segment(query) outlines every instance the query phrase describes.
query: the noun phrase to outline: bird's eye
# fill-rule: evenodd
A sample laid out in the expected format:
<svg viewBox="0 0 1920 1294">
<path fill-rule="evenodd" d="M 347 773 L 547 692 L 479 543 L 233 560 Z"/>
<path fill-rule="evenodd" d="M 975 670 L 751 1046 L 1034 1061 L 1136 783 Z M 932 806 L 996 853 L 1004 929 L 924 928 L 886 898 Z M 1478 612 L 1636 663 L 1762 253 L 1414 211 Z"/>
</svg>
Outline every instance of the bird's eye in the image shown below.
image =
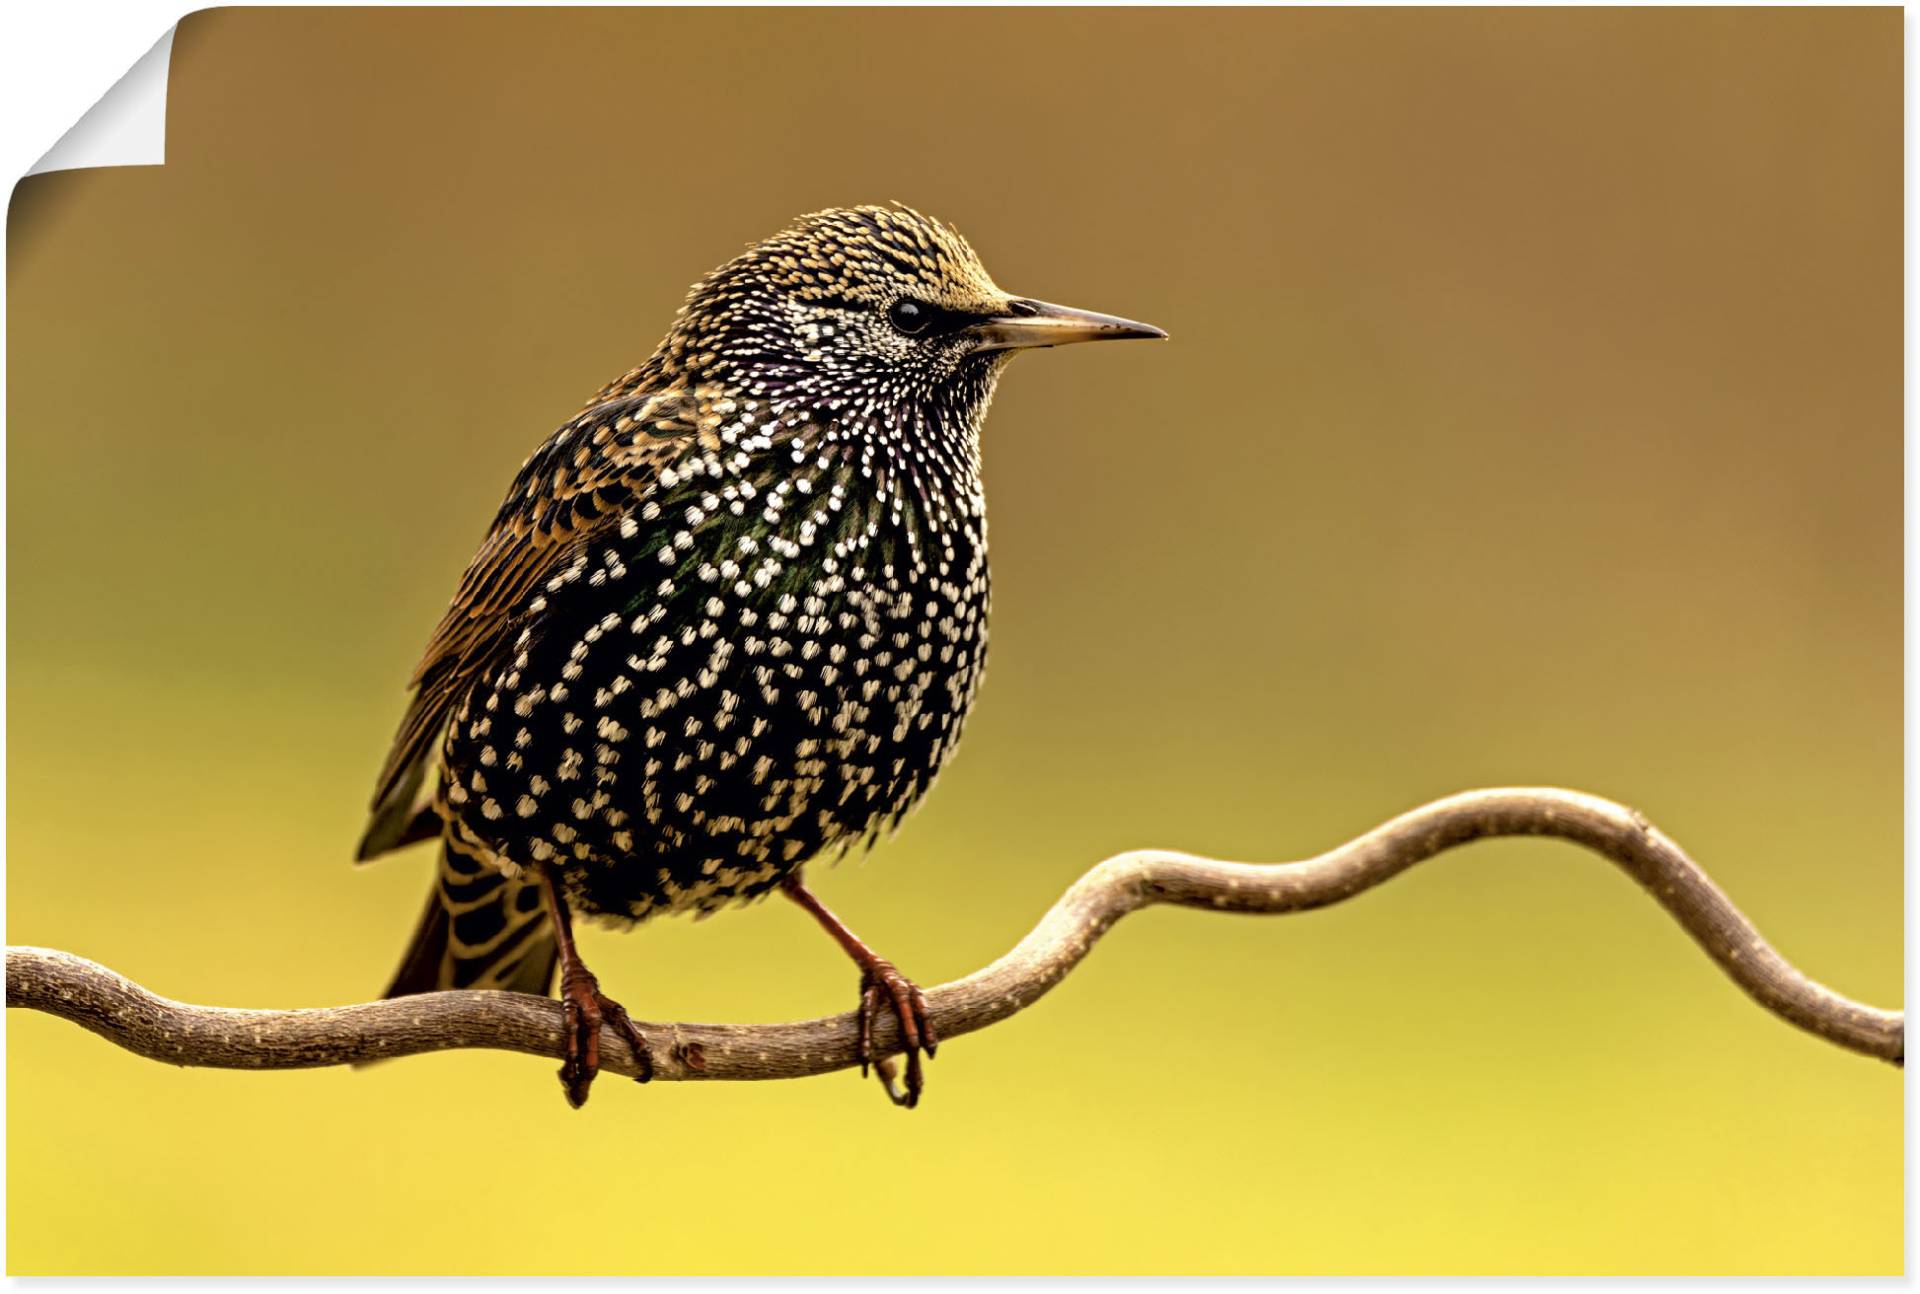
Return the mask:
<svg viewBox="0 0 1920 1294">
<path fill-rule="evenodd" d="M 929 305 L 911 298 L 901 298 L 888 309 L 888 320 L 896 330 L 904 335 L 915 336 L 925 331 L 934 320 L 935 312 Z"/>
</svg>

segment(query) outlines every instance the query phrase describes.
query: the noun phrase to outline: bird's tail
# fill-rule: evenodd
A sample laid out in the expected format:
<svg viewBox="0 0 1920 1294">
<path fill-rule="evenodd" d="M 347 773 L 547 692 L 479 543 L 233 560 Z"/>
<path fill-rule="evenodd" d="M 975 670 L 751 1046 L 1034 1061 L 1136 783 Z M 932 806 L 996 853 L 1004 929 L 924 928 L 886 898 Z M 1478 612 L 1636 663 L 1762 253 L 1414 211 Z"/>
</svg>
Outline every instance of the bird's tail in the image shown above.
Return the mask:
<svg viewBox="0 0 1920 1294">
<path fill-rule="evenodd" d="M 440 869 L 420 923 L 400 967 L 383 996 L 389 998 L 447 989 L 500 989 L 542 995 L 550 994 L 558 957 L 555 931 L 538 876 L 526 871 L 509 878 L 483 852 L 449 833 L 443 844 Z"/>
</svg>

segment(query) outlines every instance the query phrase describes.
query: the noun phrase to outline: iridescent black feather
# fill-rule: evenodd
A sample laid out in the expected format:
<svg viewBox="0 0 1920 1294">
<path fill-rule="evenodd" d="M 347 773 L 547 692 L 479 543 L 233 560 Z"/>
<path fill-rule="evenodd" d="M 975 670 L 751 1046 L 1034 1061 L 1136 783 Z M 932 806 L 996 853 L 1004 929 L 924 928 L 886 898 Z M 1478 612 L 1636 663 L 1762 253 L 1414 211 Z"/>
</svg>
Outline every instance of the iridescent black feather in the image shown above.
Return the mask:
<svg viewBox="0 0 1920 1294">
<path fill-rule="evenodd" d="M 540 903 L 540 873 L 552 875 L 573 911 L 621 920 L 714 908 L 767 893 L 809 859 L 882 834 L 919 800 L 954 749 L 986 664 L 989 586 L 979 429 L 1003 366 L 1016 347 L 1158 331 L 1016 299 L 998 288 L 953 230 L 900 207 L 818 212 L 718 269 L 696 286 L 652 358 L 604 388 L 524 464 L 413 675 L 414 697 L 379 779 L 362 858 L 416 839 L 426 805 L 442 823 L 443 865 L 430 908 L 391 992 L 474 986 L 546 990 L 556 955 L 552 919 Z"/>
</svg>

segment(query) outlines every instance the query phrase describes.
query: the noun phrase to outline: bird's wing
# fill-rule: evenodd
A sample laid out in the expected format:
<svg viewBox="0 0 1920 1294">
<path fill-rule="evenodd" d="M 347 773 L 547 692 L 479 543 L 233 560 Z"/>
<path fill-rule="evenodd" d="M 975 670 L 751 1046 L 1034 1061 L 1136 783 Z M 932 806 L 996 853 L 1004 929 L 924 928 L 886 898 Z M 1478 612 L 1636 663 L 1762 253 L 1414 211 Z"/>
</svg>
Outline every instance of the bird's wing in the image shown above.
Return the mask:
<svg viewBox="0 0 1920 1294">
<path fill-rule="evenodd" d="M 661 470 L 699 441 L 710 440 L 720 419 L 706 394 L 677 390 L 634 392 L 596 402 L 555 432 L 522 467 L 412 676 L 413 696 L 376 785 L 370 824 L 357 854 L 363 861 L 415 840 L 416 800 L 445 726 L 470 688 L 509 650 L 534 615 L 537 591 L 576 558 L 604 528 L 615 524 L 655 482 Z"/>
</svg>

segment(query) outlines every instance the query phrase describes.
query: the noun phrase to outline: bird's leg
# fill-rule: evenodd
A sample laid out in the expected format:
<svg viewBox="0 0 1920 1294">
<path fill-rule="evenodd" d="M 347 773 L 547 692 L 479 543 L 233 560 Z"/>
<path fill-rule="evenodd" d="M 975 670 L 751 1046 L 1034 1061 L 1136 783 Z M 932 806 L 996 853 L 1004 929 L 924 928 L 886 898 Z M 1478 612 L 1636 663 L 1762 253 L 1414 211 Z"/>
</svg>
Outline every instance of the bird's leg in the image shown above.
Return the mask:
<svg viewBox="0 0 1920 1294">
<path fill-rule="evenodd" d="M 924 993 L 884 958 L 878 955 L 805 887 L 798 869 L 782 879 L 781 888 L 788 897 L 814 917 L 861 969 L 858 1054 L 863 1078 L 871 1065 L 878 1073 L 892 1101 L 910 1108 L 917 1105 L 923 1086 L 920 1052 L 933 1059 L 937 1043 Z M 906 1061 L 904 1091 L 895 1088 L 890 1064 L 873 1056 L 873 1024 L 883 1004 L 891 1008 L 899 1024 L 901 1045 Z"/>
<path fill-rule="evenodd" d="M 599 1068 L 599 1042 L 602 1023 L 611 1024 L 626 1040 L 640 1069 L 635 1080 L 645 1083 L 653 1076 L 648 1044 L 621 1004 L 600 992 L 598 982 L 579 956 L 572 934 L 570 910 L 553 870 L 543 867 L 539 874 L 555 927 L 560 977 L 560 997 L 564 1012 L 565 1060 L 559 1075 L 569 1103 L 576 1109 L 585 1103 Z"/>
</svg>

